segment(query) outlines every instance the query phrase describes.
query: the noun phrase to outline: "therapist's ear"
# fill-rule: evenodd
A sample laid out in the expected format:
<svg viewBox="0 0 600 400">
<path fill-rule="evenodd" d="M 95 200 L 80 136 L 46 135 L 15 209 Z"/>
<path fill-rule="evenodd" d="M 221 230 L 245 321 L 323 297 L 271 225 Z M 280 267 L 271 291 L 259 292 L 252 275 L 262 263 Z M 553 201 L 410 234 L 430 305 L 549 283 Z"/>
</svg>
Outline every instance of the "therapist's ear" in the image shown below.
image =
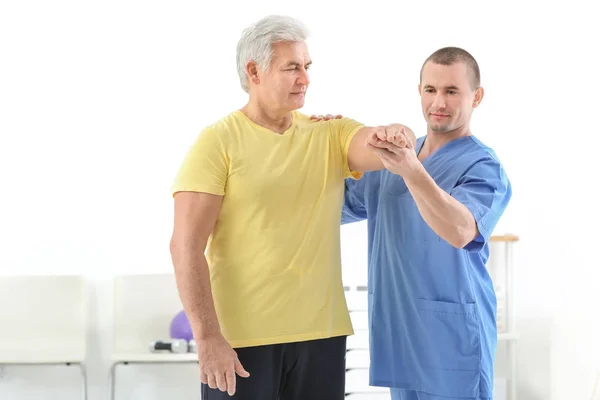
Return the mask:
<svg viewBox="0 0 600 400">
<path fill-rule="evenodd" d="M 479 87 L 475 92 L 475 94 L 473 104 L 473 108 L 474 108 L 478 107 L 482 100 L 484 96 L 484 89 L 481 87 Z"/>
</svg>

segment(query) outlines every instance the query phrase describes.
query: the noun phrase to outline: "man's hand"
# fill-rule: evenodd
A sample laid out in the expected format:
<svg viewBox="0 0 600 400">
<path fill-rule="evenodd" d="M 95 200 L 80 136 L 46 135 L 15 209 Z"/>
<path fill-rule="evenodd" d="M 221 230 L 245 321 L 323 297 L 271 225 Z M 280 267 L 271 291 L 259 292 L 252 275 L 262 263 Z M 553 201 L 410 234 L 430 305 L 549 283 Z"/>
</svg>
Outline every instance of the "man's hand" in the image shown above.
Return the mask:
<svg viewBox="0 0 600 400">
<path fill-rule="evenodd" d="M 416 143 L 416 139 L 414 134 L 410 128 L 400 124 L 391 124 L 391 125 L 375 127 L 365 140 L 365 146 L 371 145 L 377 147 L 384 148 L 386 147 L 382 147 L 384 143 L 390 143 L 400 147 L 409 147 L 414 148 Z"/>
<path fill-rule="evenodd" d="M 340 119 L 344 117 L 340 114 L 335 115 L 329 114 L 325 115 L 316 115 L 312 114 L 310 118 L 311 120 L 320 121 L 325 120 L 325 121 L 333 119 Z"/>
<path fill-rule="evenodd" d="M 366 140 L 365 145 L 373 151 L 382 162 L 387 170 L 393 173 L 401 176 L 409 180 L 422 166 L 416 155 L 415 148 L 415 143 L 407 137 L 415 134 L 408 128 L 402 125 L 396 124 L 384 127 L 378 127 Z"/>
<path fill-rule="evenodd" d="M 244 368 L 238 359 L 237 354 L 222 335 L 218 334 L 209 338 L 196 341 L 198 352 L 198 358 L 201 382 L 208 385 L 212 390 L 217 388 L 223 392 L 227 392 L 231 397 L 236 392 L 236 373 L 241 377 L 245 378 L 250 375 Z"/>
</svg>

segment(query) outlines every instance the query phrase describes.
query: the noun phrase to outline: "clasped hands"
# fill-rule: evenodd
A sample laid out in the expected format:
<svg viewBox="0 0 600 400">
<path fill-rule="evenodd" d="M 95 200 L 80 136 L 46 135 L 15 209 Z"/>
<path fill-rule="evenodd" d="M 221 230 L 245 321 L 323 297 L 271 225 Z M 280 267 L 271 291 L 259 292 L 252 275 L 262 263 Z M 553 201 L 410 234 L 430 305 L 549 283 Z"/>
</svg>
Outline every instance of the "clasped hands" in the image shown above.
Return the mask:
<svg viewBox="0 0 600 400">
<path fill-rule="evenodd" d="M 372 127 L 363 145 L 370 150 L 379 158 L 386 169 L 395 174 L 408 178 L 410 174 L 416 171 L 420 164 L 415 151 L 416 139 L 414 132 L 409 128 L 401 124 L 392 124 L 384 126 Z M 318 116 L 313 115 L 310 119 L 317 120 L 325 120 L 342 118 L 340 114 L 335 116 L 329 114 L 325 116 L 320 115 Z"/>
</svg>

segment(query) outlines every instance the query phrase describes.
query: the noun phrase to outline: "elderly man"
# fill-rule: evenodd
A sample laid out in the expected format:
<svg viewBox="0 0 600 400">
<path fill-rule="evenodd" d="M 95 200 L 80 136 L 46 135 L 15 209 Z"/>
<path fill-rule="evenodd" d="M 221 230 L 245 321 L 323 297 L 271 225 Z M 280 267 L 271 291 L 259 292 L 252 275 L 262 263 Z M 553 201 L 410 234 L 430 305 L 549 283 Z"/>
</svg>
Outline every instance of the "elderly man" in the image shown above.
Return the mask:
<svg viewBox="0 0 600 400">
<path fill-rule="evenodd" d="M 297 111 L 303 106 L 309 83 L 310 56 L 305 42 L 307 34 L 303 24 L 289 17 L 269 16 L 244 31 L 237 48 L 237 66 L 242 88 L 249 94 L 248 104 L 205 128 L 194 143 L 185 158 L 172 188 L 175 206 L 171 251 L 179 293 L 198 345 L 198 356 L 204 400 L 216 400 L 231 396 L 243 400 L 340 400 L 344 399 L 346 336 L 353 333 L 344 296 L 341 275 L 340 228 L 345 178 L 360 179 L 362 172 L 384 168 L 381 159 L 364 144 L 383 140 L 402 148 L 415 138 L 411 130 L 401 125 L 371 128 L 346 118 L 315 122 Z"/>
</svg>

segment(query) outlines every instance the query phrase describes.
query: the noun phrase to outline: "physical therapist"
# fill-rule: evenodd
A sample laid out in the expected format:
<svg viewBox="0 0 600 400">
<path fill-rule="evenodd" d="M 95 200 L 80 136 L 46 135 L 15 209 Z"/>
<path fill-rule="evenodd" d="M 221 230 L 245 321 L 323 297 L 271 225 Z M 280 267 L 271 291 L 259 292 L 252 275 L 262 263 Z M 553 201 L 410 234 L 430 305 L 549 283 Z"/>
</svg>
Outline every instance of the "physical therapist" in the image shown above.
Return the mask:
<svg viewBox="0 0 600 400">
<path fill-rule="evenodd" d="M 367 173 L 360 181 L 347 180 L 342 223 L 368 219 L 369 260 L 368 283 L 371 364 L 370 369 L 370 385 L 390 387 L 393 400 L 492 399 L 495 354 L 497 345 L 496 300 L 493 285 L 485 265 L 489 255 L 489 238 L 512 195 L 511 184 L 495 152 L 470 132 L 470 116 L 483 99 L 484 91 L 480 84 L 480 72 L 476 60 L 464 49 L 449 47 L 435 51 L 422 66 L 419 88 L 423 114 L 427 123 L 427 135 L 418 139 L 416 148 L 400 148 L 386 142 L 378 142 L 373 148 L 388 169 Z"/>
</svg>

